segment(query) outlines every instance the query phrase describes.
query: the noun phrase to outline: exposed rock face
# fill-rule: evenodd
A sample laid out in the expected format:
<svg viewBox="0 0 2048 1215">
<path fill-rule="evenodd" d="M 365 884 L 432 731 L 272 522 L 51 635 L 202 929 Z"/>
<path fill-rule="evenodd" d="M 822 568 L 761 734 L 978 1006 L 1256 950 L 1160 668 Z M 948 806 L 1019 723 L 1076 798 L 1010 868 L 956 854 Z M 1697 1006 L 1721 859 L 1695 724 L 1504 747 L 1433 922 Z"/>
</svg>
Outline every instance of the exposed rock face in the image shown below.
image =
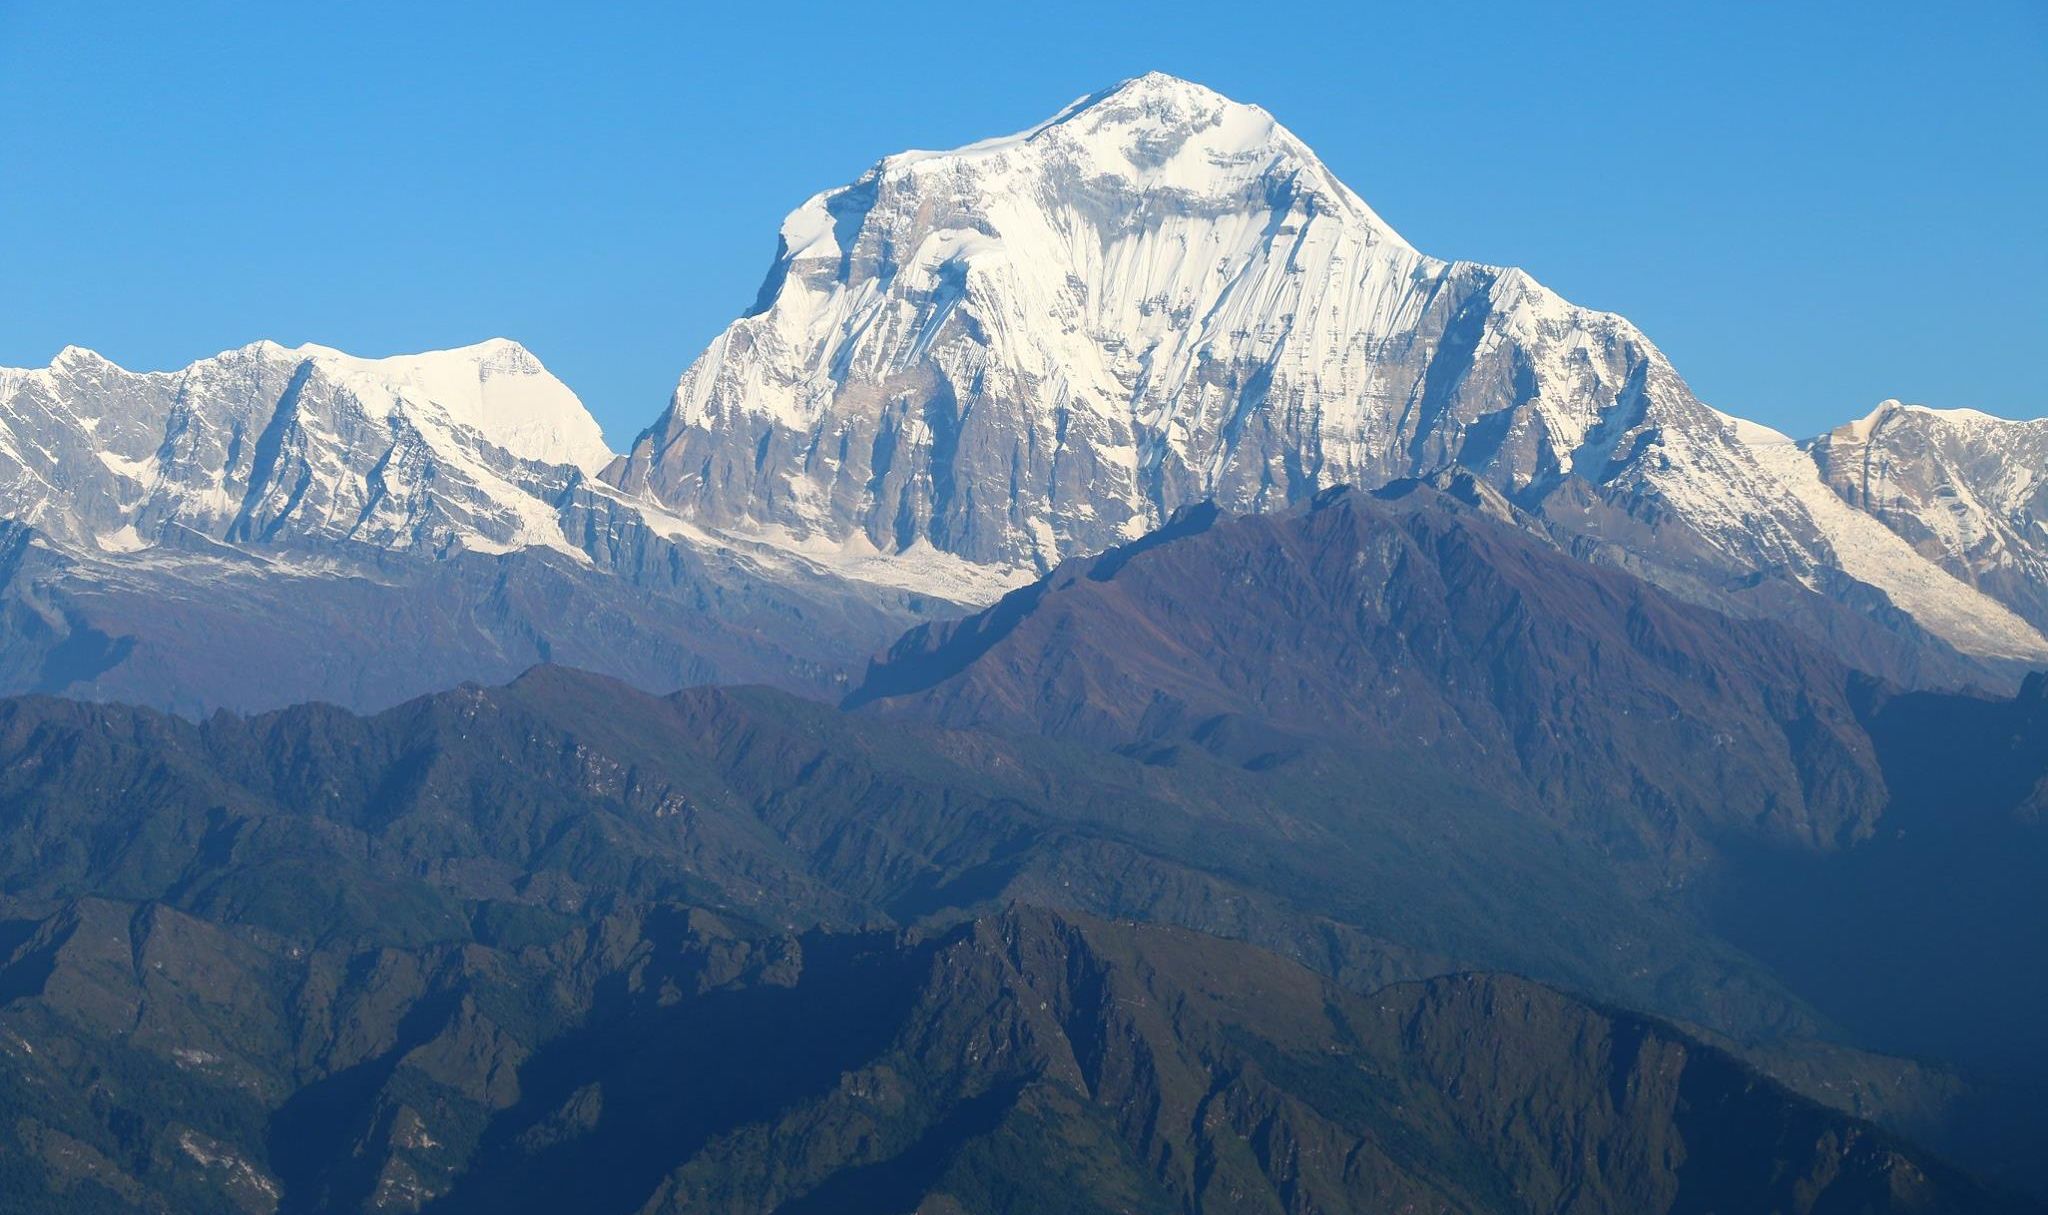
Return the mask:
<svg viewBox="0 0 2048 1215">
<path fill-rule="evenodd" d="M 946 552 L 1019 578 L 1147 532 L 1181 506 L 1210 499 L 1233 511 L 1276 508 L 1338 483 L 1369 487 L 1456 467 L 1473 472 L 1589 557 L 1625 565 L 1692 598 L 1756 615 L 1778 610 L 1751 593 L 1760 575 L 1882 615 L 1854 583 L 1873 584 L 1920 626 L 1989 660 L 2048 658 L 2048 639 L 2004 604 L 1925 562 L 1863 563 L 1840 580 L 1839 535 L 1800 488 L 1812 474 L 1755 452 L 1767 432 L 1700 404 L 1657 348 L 1623 318 L 1570 305 L 1517 270 L 1430 258 L 1410 247 L 1266 112 L 1156 73 L 1082 100 L 1032 130 L 945 153 L 905 152 L 791 213 L 761 299 L 684 374 L 669 411 L 607 476 L 700 521 L 819 551 Z"/>
</svg>

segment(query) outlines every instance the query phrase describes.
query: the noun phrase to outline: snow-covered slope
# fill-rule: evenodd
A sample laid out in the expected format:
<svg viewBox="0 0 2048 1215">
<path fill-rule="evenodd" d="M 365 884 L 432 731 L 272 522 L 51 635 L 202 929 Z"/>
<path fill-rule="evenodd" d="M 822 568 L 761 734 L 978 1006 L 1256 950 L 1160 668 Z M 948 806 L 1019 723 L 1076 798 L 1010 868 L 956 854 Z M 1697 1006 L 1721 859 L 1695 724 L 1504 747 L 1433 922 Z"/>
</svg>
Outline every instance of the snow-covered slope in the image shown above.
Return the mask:
<svg viewBox="0 0 2048 1215">
<path fill-rule="evenodd" d="M 433 405 L 453 425 L 463 427 L 517 458 L 549 464 L 568 464 L 594 474 L 613 458 L 599 427 L 574 393 L 523 347 L 508 339 L 494 339 L 461 349 L 375 359 L 358 358 L 319 345 L 303 345 L 292 353 L 308 358 L 339 380 L 365 388 L 361 398 Z"/>
<path fill-rule="evenodd" d="M 813 197 L 784 221 L 778 255 L 754 309 L 728 328 L 682 377 L 669 410 L 606 475 L 630 493 L 650 492 L 686 518 L 814 551 L 942 552 L 1015 580 L 1146 532 L 1184 503 L 1213 498 L 1232 510 L 1273 508 L 1336 482 L 1370 486 L 1458 467 L 1475 472 L 1581 553 L 1626 566 L 1692 598 L 1737 607 L 1759 574 L 1818 592 L 1846 567 L 1803 476 L 1741 438 L 1744 424 L 1699 402 L 1661 353 L 1624 318 L 1571 305 L 1518 270 L 1429 258 L 1408 245 L 1270 114 L 1158 73 L 1083 99 L 1026 132 L 949 151 L 890 156 L 850 185 Z M 1987 597 L 1951 577 L 1896 605 L 1956 647 L 1991 658 L 2048 658 L 2048 639 L 2009 612 L 1980 619 Z"/>
</svg>

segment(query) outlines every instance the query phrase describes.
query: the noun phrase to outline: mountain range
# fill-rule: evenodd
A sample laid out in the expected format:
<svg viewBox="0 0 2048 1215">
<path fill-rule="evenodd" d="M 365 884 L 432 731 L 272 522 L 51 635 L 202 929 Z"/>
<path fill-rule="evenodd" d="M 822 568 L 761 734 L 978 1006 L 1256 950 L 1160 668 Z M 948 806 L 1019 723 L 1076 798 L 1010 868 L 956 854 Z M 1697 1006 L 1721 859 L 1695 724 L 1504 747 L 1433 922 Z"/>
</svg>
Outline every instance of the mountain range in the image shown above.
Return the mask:
<svg viewBox="0 0 2048 1215">
<path fill-rule="evenodd" d="M 566 661 L 660 685 L 757 680 L 833 694 L 847 666 L 947 601 L 855 583 L 775 550 L 724 543 L 647 501 L 627 499 L 595 476 L 611 458 L 596 424 L 572 393 L 517 344 L 499 341 L 416 357 L 360 361 L 323 348 L 258 344 L 170 373 L 132 374 L 82 350 L 67 350 L 46 370 L 0 372 L 8 423 L 0 434 L 0 514 L 5 514 L 0 624 L 9 687 L 126 699 L 187 711 L 271 707 L 311 699 L 380 706 L 469 678 L 506 679 L 538 661 Z"/>
<path fill-rule="evenodd" d="M 2012 688 L 2030 664 L 2047 663 L 2048 424 L 1886 403 L 1868 417 L 1803 444 L 1702 404 L 1651 342 L 1622 318 L 1570 305 L 1520 271 L 1430 258 L 1413 249 L 1270 114 L 1156 73 L 1083 99 L 1026 132 L 943 153 L 901 153 L 791 213 L 759 300 L 686 370 L 668 410 L 617 457 L 573 394 L 512 342 L 384 360 L 261 343 L 172 372 L 135 374 L 73 347 L 44 369 L 0 371 L 0 505 L 13 524 L 5 592 L 9 688 L 122 698 L 184 709 L 267 708 L 315 696 L 370 709 L 464 678 L 505 679 L 535 660 L 566 659 L 650 686 L 759 680 L 840 695 L 866 656 L 912 624 L 983 604 L 1058 564 L 1146 534 L 1187 504 L 1275 510 L 1327 490 L 1469 474 L 1562 548 L 1728 614 L 1789 621 L 1859 667 L 1912 686 Z M 193 646 L 218 637 L 233 651 L 305 656 L 292 676 L 258 682 Z"/>
</svg>

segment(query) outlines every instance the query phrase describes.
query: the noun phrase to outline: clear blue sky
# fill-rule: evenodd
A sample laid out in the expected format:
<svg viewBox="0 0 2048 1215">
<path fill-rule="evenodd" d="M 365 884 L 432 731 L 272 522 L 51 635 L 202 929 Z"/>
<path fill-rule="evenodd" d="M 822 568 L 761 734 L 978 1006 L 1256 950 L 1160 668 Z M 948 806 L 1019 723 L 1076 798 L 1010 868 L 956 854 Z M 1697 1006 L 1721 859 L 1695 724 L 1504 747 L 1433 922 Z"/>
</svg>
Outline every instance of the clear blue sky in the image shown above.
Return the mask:
<svg viewBox="0 0 2048 1215">
<path fill-rule="evenodd" d="M 783 212 L 895 149 L 948 146 L 1028 126 L 1077 95 L 1156 67 L 1274 111 L 1418 247 L 1436 254 L 1521 265 L 1574 301 L 1630 315 L 1712 403 L 1806 434 L 1895 396 L 2029 417 L 2048 410 L 2048 4 L 1424 4 L 1077 3 L 541 5 L 101 3 L 0 0 L 0 365 L 40 365 L 71 341 L 138 368 L 165 368 L 264 336 L 382 355 L 505 335 L 524 341 L 584 397 L 618 446 L 659 413 L 680 370 L 755 295 Z"/>
</svg>

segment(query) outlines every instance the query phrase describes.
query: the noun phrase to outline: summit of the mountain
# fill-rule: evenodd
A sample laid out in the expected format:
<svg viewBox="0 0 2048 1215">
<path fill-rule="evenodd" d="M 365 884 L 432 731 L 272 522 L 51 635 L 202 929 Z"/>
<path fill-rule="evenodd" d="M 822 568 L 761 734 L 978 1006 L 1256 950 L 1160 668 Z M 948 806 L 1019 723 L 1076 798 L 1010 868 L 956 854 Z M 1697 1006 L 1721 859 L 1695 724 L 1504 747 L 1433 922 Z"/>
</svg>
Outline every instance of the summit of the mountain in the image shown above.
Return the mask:
<svg viewBox="0 0 2048 1215">
<path fill-rule="evenodd" d="M 437 403 L 455 420 L 516 457 L 545 464 L 570 465 L 594 475 L 614 458 L 598 425 L 578 397 L 529 350 L 511 339 L 496 338 L 460 348 L 380 358 L 362 358 L 310 343 L 288 352 L 320 363 L 342 376 L 359 377 L 401 401 L 420 398 Z"/>
<path fill-rule="evenodd" d="M 1322 202 L 1370 221 L 1393 243 L 1406 245 L 1294 135 L 1263 108 L 1235 101 L 1198 83 L 1152 71 L 1076 100 L 1052 117 L 1020 132 L 945 151 L 910 151 L 886 157 L 869 172 L 875 179 L 897 175 L 945 176 L 976 172 L 1020 181 L 1034 174 L 1085 181 L 1122 181 L 1137 190 L 1228 202 L 1243 189 L 1288 179 L 1321 195 Z M 817 217 L 817 206 L 839 192 L 820 194 L 793 216 Z"/>
</svg>

